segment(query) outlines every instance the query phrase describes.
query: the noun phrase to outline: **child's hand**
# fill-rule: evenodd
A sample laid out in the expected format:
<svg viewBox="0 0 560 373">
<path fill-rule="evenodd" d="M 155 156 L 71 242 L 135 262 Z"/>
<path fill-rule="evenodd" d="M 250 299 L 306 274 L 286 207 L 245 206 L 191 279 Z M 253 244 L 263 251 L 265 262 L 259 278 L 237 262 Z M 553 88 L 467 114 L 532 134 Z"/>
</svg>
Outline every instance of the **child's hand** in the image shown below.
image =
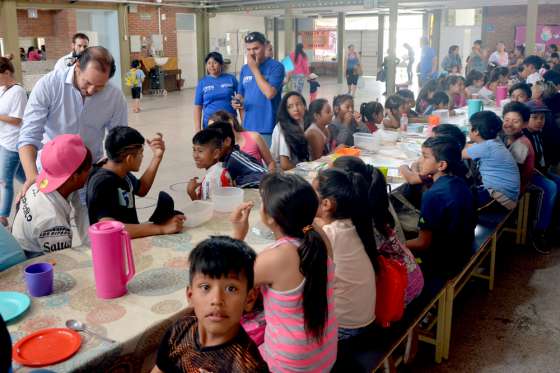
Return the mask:
<svg viewBox="0 0 560 373">
<path fill-rule="evenodd" d="M 355 111 L 353 117 L 356 122 L 360 122 L 362 117 L 361 116 L 360 112 Z"/>
<path fill-rule="evenodd" d="M 161 226 L 162 230 L 162 234 L 169 234 L 180 233 L 182 230 L 184 223 L 186 219 L 185 215 L 175 215 Z"/>
<path fill-rule="evenodd" d="M 243 240 L 247 234 L 249 226 L 248 221 L 251 209 L 254 207 L 254 203 L 251 201 L 245 202 L 240 205 L 234 210 L 230 216 L 230 220 L 232 224 L 234 232 L 233 234 L 233 238 Z"/>
<path fill-rule="evenodd" d="M 197 200 L 198 198 L 196 191 L 201 185 L 202 184 L 198 182 L 198 177 L 193 177 L 195 178 L 190 179 L 187 185 L 187 193 L 191 200 Z"/>
<path fill-rule="evenodd" d="M 160 159 L 162 158 L 165 151 L 165 143 L 163 139 L 163 135 L 162 134 L 158 132 L 152 139 L 147 139 L 147 143 L 150 147 L 154 156 L 154 158 L 158 158 Z"/>
</svg>

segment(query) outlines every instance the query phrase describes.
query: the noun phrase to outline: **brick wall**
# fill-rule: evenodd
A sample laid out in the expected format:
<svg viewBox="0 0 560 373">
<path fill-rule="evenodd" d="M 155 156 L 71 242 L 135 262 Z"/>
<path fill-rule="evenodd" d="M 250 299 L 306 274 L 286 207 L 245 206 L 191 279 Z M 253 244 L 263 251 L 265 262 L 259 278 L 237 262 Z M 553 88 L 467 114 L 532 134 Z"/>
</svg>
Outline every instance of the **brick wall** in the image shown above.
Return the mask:
<svg viewBox="0 0 560 373">
<path fill-rule="evenodd" d="M 128 31 L 129 35 L 139 35 L 143 37 L 147 37 L 158 33 L 158 12 L 156 7 L 148 6 L 137 6 L 137 13 L 128 13 Z M 163 43 L 165 57 L 177 57 L 176 19 L 176 13 L 190 13 L 189 9 L 183 8 L 161 7 L 161 15 L 165 14 L 166 19 L 161 21 L 161 30 L 164 38 Z M 143 57 L 142 53 L 131 53 L 131 59 L 135 59 Z"/>
<path fill-rule="evenodd" d="M 491 48 L 499 41 L 504 41 L 508 50 L 514 48 L 515 27 L 521 25 L 526 25 L 527 6 L 520 6 L 488 7 L 484 8 L 483 17 L 482 38 L 485 44 Z M 560 5 L 539 5 L 538 22 L 539 25 L 553 24 L 560 24 Z M 488 31 L 489 29 L 494 31 Z"/>
<path fill-rule="evenodd" d="M 38 18 L 29 18 L 28 15 L 27 10 L 19 9 L 17 11 L 18 32 L 20 37 L 46 37 L 54 35 L 54 16 L 56 12 L 50 10 L 46 11 L 40 10 L 38 12 Z"/>
</svg>

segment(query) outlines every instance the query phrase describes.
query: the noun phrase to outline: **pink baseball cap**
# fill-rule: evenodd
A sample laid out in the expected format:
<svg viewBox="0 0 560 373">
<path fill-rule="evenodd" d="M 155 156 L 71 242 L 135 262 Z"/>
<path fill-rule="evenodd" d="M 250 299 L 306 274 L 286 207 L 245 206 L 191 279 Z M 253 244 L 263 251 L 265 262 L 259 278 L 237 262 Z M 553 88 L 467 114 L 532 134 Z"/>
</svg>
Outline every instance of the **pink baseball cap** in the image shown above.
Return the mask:
<svg viewBox="0 0 560 373">
<path fill-rule="evenodd" d="M 42 169 L 36 180 L 36 184 L 41 192 L 49 193 L 57 189 L 68 180 L 73 173 L 77 170 L 84 160 L 87 154 L 87 149 L 79 135 L 71 134 L 63 134 L 55 138 L 44 145 L 41 155 L 41 163 Z"/>
</svg>

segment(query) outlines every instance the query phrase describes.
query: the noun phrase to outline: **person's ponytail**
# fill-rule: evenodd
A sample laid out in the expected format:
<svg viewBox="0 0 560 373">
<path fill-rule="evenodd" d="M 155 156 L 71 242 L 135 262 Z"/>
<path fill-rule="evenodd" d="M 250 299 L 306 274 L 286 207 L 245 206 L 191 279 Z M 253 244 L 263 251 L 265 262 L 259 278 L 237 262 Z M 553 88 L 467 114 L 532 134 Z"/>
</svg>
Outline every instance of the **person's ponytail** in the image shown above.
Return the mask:
<svg viewBox="0 0 560 373">
<path fill-rule="evenodd" d="M 298 253 L 300 258 L 300 271 L 305 278 L 303 293 L 304 327 L 307 334 L 317 341 L 321 341 L 323 337 L 328 318 L 328 298 L 327 294 L 328 278 L 328 252 L 322 236 L 310 226 L 303 229 L 305 231 L 302 243 L 298 249 Z"/>
</svg>

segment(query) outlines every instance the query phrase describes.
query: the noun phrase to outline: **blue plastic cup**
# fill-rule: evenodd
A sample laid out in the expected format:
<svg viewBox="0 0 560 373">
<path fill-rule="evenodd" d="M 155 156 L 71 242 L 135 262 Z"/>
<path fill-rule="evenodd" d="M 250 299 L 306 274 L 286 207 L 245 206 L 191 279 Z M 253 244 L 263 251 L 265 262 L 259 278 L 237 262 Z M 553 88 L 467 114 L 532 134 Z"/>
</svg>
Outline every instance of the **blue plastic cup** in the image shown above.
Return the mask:
<svg viewBox="0 0 560 373">
<path fill-rule="evenodd" d="M 29 265 L 24 270 L 25 279 L 28 291 L 31 296 L 36 297 L 46 296 L 52 294 L 53 290 L 53 276 L 54 278 L 53 266 L 49 263 L 42 262 Z"/>
</svg>

